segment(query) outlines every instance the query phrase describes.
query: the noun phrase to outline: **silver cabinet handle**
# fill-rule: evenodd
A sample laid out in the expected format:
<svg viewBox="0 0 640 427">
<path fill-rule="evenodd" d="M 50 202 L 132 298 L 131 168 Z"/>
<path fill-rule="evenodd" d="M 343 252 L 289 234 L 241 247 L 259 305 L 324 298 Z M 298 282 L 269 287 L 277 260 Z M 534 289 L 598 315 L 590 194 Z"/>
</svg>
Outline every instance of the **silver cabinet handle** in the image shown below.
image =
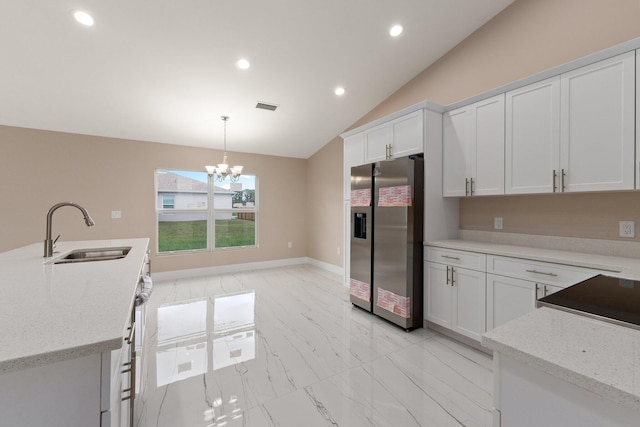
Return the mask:
<svg viewBox="0 0 640 427">
<path fill-rule="evenodd" d="M 539 293 L 539 284 L 537 283 L 535 283 L 535 288 L 534 301 L 534 305 L 537 302 Z"/>
<path fill-rule="evenodd" d="M 449 282 L 449 274 L 450 268 L 449 266 L 445 267 L 447 268 L 446 277 L 446 283 L 448 286 Z"/>
<path fill-rule="evenodd" d="M 524 271 L 537 274 L 540 274 L 553 277 L 557 277 L 558 275 L 554 273 L 537 271 L 538 270 L 532 269 L 528 269 Z"/>
<path fill-rule="evenodd" d="M 460 258 L 458 257 L 457 257 L 446 255 L 441 255 L 441 257 L 449 259 L 458 260 L 459 262 Z"/>
<path fill-rule="evenodd" d="M 469 195 L 469 179 L 467 178 L 465 178 L 465 196 Z"/>
<path fill-rule="evenodd" d="M 566 178 L 567 174 L 565 170 L 566 169 L 561 169 L 561 180 L 562 192 L 565 192 L 566 190 Z"/>
<path fill-rule="evenodd" d="M 454 267 L 451 267 L 451 286 L 454 286 L 455 282 L 454 275 L 455 271 Z"/>
<path fill-rule="evenodd" d="M 135 331 L 135 322 L 132 322 L 130 326 L 130 327 L 126 328 L 129 330 L 129 334 L 127 338 L 126 336 L 124 339 L 127 343 L 127 344 L 131 344 L 133 342 L 133 338 Z"/>
<path fill-rule="evenodd" d="M 543 287 L 543 295 L 546 297 L 548 294 L 548 287 L 549 286 L 545 285 Z"/>
<path fill-rule="evenodd" d="M 553 192 L 555 193 L 557 190 L 557 173 L 555 169 L 552 172 L 552 180 Z"/>
<path fill-rule="evenodd" d="M 470 178 L 470 195 L 473 196 L 474 194 L 474 179 L 472 178 Z"/>
</svg>

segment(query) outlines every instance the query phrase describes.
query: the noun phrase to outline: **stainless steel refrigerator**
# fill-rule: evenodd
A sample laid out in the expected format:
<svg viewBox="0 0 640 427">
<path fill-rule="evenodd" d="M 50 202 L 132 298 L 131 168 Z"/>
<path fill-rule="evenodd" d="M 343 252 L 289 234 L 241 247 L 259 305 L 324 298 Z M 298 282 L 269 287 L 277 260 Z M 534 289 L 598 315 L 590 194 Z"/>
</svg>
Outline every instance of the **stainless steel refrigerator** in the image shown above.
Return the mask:
<svg viewBox="0 0 640 427">
<path fill-rule="evenodd" d="M 367 310 L 408 330 L 422 326 L 423 274 L 424 163 L 421 154 L 359 167 L 352 168 L 351 185 L 351 214 L 350 297 L 353 304 Z"/>
</svg>

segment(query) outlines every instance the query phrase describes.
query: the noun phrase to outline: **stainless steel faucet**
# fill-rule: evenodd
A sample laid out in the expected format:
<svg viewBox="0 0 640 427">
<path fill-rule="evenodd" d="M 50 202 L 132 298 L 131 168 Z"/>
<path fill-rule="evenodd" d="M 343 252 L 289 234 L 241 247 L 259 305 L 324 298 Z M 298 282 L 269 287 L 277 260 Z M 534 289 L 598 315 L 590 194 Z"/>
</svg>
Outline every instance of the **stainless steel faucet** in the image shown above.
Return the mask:
<svg viewBox="0 0 640 427">
<path fill-rule="evenodd" d="M 71 202 L 62 202 L 52 206 L 48 212 L 47 217 L 46 234 L 46 238 L 44 242 L 44 257 L 51 257 L 53 254 L 53 249 L 55 241 L 60 237 L 58 236 L 54 242 L 52 239 L 52 221 L 53 213 L 59 208 L 63 206 L 71 206 L 75 207 L 80 210 L 83 214 L 85 222 L 87 226 L 91 226 L 96 225 L 92 219 L 86 209 L 75 203 Z"/>
</svg>

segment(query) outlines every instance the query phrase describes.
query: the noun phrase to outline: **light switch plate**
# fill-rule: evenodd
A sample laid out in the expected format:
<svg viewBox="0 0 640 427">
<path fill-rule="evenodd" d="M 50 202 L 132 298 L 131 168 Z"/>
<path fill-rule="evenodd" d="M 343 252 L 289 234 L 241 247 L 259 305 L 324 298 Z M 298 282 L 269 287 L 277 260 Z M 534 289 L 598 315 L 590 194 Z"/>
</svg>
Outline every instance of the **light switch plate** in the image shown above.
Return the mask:
<svg viewBox="0 0 640 427">
<path fill-rule="evenodd" d="M 119 211 L 111 211 L 111 218 L 114 219 L 120 219 L 121 217 L 121 211 L 117 210 Z"/>
<path fill-rule="evenodd" d="M 621 237 L 630 238 L 634 238 L 635 236 L 635 222 L 633 221 L 620 221 L 619 224 L 619 236 Z"/>
</svg>

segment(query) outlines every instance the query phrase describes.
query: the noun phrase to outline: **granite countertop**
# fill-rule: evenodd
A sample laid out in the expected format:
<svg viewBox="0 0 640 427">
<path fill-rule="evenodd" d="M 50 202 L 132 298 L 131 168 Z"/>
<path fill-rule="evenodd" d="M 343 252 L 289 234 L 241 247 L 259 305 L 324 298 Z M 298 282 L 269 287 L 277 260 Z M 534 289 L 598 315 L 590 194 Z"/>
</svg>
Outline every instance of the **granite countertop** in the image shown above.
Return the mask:
<svg viewBox="0 0 640 427">
<path fill-rule="evenodd" d="M 640 410 L 640 330 L 618 325 L 547 307 L 542 307 L 496 328 L 482 335 L 482 345 L 505 356 L 513 358 L 531 367 L 632 408 Z M 429 246 L 483 253 L 494 255 L 604 270 L 607 275 L 629 279 L 640 280 L 640 260 L 632 258 L 499 243 L 467 240 L 444 240 L 425 242 Z"/>
<path fill-rule="evenodd" d="M 136 289 L 148 246 L 149 238 L 66 242 L 58 242 L 53 258 L 43 258 L 43 242 L 0 253 L 0 331 L 0 374 L 6 373 L 101 352 L 114 350 L 122 346 L 125 329 L 134 303 Z M 54 265 L 51 261 L 61 258 L 74 249 L 112 247 L 131 246 L 131 250 L 125 258 L 115 260 Z"/>
<path fill-rule="evenodd" d="M 542 307 L 486 333 L 482 337 L 482 345 L 505 356 L 515 359 L 531 367 L 632 408 L 640 410 L 640 330 L 613 324 L 546 307 Z"/>
</svg>

